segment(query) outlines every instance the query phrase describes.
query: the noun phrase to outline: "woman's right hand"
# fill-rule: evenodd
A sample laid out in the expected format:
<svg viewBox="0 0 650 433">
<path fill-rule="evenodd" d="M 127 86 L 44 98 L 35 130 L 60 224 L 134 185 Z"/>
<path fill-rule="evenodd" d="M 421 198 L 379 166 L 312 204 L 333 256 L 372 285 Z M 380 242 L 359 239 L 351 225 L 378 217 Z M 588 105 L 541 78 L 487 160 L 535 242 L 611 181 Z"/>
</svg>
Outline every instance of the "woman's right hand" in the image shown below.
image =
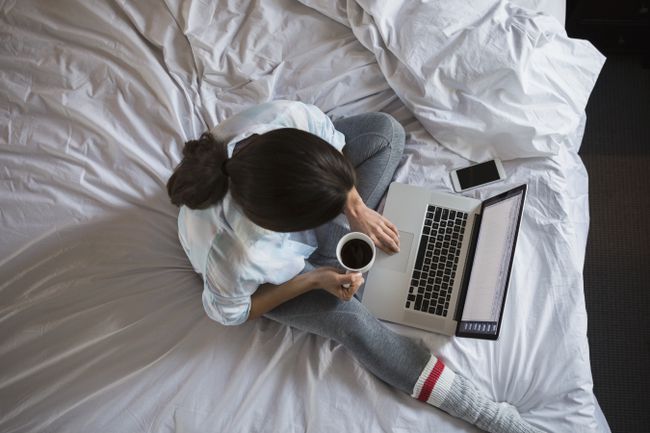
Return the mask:
<svg viewBox="0 0 650 433">
<path fill-rule="evenodd" d="M 313 277 L 314 287 L 323 289 L 340 299 L 344 301 L 350 301 L 359 288 L 364 283 L 364 279 L 361 273 L 342 273 L 339 269 L 332 267 L 321 267 L 309 272 L 311 279 Z M 349 284 L 347 288 L 342 286 Z"/>
</svg>

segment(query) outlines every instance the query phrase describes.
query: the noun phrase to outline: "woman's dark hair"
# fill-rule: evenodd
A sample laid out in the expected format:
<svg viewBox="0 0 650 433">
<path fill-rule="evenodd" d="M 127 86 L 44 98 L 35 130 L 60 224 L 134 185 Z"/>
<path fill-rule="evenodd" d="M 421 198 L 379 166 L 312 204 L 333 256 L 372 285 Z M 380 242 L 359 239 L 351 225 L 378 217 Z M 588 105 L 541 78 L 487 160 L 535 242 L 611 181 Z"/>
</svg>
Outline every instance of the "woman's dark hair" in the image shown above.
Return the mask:
<svg viewBox="0 0 650 433">
<path fill-rule="evenodd" d="M 229 189 L 233 198 L 249 219 L 261 227 L 278 232 L 292 232 L 314 228 L 332 219 L 342 212 L 349 192 L 356 183 L 354 167 L 339 151 L 318 136 L 297 129 L 283 128 L 252 137 L 240 144 L 233 158 L 227 159 L 226 145 L 217 141 L 211 134 L 205 133 L 197 140 L 187 142 L 183 151 L 183 159 L 169 180 L 167 187 L 172 203 L 178 206 L 185 205 L 193 209 L 202 209 L 218 203 Z"/>
<path fill-rule="evenodd" d="M 228 179 L 222 171 L 223 165 L 227 159 L 227 149 L 225 145 L 216 141 L 210 133 L 205 133 L 197 140 L 191 140 L 185 143 L 183 150 L 183 158 L 167 182 L 167 191 L 172 203 L 177 206 L 185 205 L 192 209 L 204 209 L 221 200 L 228 190 Z"/>
</svg>

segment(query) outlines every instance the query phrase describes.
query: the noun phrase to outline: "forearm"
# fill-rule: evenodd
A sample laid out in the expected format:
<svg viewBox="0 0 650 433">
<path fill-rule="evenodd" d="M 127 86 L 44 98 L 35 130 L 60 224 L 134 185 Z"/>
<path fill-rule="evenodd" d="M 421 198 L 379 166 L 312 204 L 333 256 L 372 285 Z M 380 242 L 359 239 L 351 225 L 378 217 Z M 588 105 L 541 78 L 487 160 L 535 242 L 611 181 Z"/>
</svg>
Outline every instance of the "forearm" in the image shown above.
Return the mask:
<svg viewBox="0 0 650 433">
<path fill-rule="evenodd" d="M 298 275 L 285 283 L 280 285 L 266 284 L 260 285 L 256 292 L 251 296 L 251 307 L 248 320 L 253 320 L 261 316 L 287 301 L 316 288 L 315 281 L 309 273 Z"/>
</svg>

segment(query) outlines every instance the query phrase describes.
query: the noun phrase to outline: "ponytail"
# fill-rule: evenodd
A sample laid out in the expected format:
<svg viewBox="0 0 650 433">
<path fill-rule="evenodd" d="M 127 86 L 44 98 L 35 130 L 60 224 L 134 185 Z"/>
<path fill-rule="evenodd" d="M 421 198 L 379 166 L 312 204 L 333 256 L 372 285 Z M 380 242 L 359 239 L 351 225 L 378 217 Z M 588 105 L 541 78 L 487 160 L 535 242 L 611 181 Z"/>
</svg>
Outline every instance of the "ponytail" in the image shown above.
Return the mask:
<svg viewBox="0 0 650 433">
<path fill-rule="evenodd" d="M 179 207 L 184 205 L 192 209 L 204 209 L 219 202 L 225 195 L 228 189 L 229 180 L 224 168 L 228 158 L 226 143 L 219 143 L 210 133 L 203 133 L 199 139 L 186 142 L 183 151 L 183 159 L 167 182 L 167 191 L 172 203 Z"/>
</svg>

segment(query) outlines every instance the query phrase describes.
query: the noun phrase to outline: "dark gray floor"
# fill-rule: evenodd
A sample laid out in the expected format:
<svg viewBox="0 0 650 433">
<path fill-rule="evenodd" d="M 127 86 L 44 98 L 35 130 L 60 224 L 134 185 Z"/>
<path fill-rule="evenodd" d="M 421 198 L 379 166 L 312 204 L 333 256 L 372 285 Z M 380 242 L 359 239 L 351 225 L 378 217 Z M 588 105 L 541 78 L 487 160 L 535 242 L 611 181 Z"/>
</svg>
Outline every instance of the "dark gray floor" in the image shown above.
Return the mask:
<svg viewBox="0 0 650 433">
<path fill-rule="evenodd" d="M 614 433 L 650 433 L 650 69 L 643 69 L 639 57 L 618 55 L 608 58 L 587 106 L 587 125 L 580 153 L 589 173 L 591 222 L 584 271 L 586 300 L 589 322 L 588 333 L 595 393 Z"/>
</svg>

